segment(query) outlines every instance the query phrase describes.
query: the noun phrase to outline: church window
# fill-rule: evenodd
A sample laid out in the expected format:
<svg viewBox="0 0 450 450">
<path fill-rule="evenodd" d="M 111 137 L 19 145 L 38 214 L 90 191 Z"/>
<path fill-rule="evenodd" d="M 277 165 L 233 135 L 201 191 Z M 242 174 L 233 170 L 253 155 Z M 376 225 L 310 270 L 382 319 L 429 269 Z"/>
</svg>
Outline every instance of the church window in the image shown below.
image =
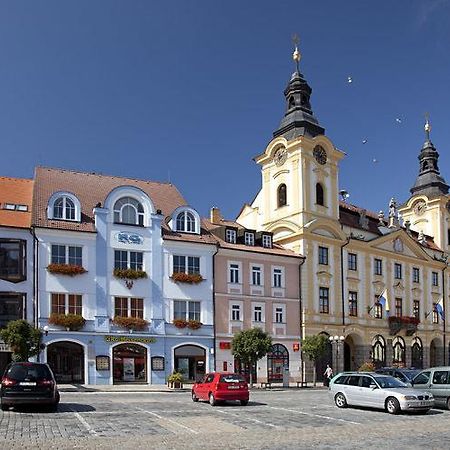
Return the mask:
<svg viewBox="0 0 450 450">
<path fill-rule="evenodd" d="M 323 186 L 319 183 L 317 183 L 316 186 L 316 204 L 324 206 L 324 191 Z"/>
<path fill-rule="evenodd" d="M 287 205 L 287 189 L 285 184 L 281 184 L 278 188 L 278 207 L 281 207 Z"/>
</svg>

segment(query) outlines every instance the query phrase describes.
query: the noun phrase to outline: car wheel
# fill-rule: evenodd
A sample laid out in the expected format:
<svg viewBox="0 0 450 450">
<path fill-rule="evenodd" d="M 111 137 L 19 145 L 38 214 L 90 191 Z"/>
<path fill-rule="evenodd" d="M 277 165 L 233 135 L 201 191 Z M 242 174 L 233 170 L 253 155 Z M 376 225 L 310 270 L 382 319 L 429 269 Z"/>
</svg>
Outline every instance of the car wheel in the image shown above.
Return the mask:
<svg viewBox="0 0 450 450">
<path fill-rule="evenodd" d="M 248 405 L 249 400 L 241 400 L 240 403 L 243 407 L 244 406 Z"/>
<path fill-rule="evenodd" d="M 213 394 L 211 393 L 210 392 L 209 398 L 209 402 L 211 406 L 215 406 L 216 404 L 216 400 Z"/>
<path fill-rule="evenodd" d="M 335 404 L 340 408 L 346 408 L 348 405 L 345 397 L 342 393 L 338 393 L 335 397 Z"/>
<path fill-rule="evenodd" d="M 199 399 L 194 392 L 193 390 L 192 392 L 192 401 L 194 402 L 198 402 L 199 400 Z"/>
<path fill-rule="evenodd" d="M 446 404 L 447 409 L 450 410 L 450 398 L 448 398 Z"/>
<path fill-rule="evenodd" d="M 400 405 L 397 399 L 393 397 L 388 397 L 386 401 L 386 409 L 388 413 L 393 414 L 398 414 L 400 411 Z"/>
</svg>

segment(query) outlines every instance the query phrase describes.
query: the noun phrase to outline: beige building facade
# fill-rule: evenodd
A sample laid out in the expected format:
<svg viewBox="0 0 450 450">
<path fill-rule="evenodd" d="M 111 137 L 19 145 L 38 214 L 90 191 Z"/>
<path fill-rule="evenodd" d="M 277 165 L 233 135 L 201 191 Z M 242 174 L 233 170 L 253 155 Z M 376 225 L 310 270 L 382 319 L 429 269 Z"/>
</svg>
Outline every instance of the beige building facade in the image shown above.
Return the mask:
<svg viewBox="0 0 450 450">
<path fill-rule="evenodd" d="M 379 366 L 392 365 L 426 367 L 448 362 L 449 339 L 446 332 L 450 323 L 444 312 L 449 300 L 448 253 L 450 249 L 450 199 L 447 185 L 439 173 L 437 152 L 430 140 L 430 125 L 426 124 L 426 140 L 419 156 L 419 174 L 408 201 L 399 207 L 393 198 L 390 203 L 387 218 L 383 213 L 375 214 L 346 202 L 346 191 L 339 191 L 339 164 L 346 154 L 334 146 L 313 114 L 310 102 L 311 89 L 299 70 L 298 64 L 285 90 L 286 112 L 272 140 L 261 154 L 254 158 L 261 170 L 262 180 L 261 189 L 251 204 L 244 205 L 236 221 L 245 227 L 273 233 L 274 241 L 306 257 L 301 276 L 301 336 L 323 333 L 330 338 L 327 354 L 317 365 L 319 376 L 326 363 L 331 363 L 335 371 L 357 369 L 363 362 L 372 361 Z M 310 377 L 309 365 L 304 376 Z"/>
</svg>

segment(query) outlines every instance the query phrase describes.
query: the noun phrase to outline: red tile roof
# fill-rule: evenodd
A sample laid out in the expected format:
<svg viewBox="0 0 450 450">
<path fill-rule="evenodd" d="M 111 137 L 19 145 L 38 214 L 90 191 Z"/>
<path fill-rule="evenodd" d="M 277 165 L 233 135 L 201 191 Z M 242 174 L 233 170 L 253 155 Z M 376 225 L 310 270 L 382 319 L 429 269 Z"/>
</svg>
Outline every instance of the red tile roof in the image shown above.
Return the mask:
<svg viewBox="0 0 450 450">
<path fill-rule="evenodd" d="M 29 228 L 31 223 L 32 198 L 33 186 L 33 180 L 7 177 L 0 177 L 0 226 L 4 226 L 22 228 Z M 5 204 L 23 205 L 27 205 L 27 211 L 9 210 L 5 209 Z"/>
</svg>

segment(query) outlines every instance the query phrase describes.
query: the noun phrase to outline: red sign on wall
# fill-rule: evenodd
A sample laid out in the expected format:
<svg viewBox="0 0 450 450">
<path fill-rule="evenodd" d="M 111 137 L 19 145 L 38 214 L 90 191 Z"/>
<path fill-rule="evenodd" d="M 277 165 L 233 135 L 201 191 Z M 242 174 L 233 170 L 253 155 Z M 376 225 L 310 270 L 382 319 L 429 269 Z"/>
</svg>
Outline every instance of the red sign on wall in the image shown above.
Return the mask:
<svg viewBox="0 0 450 450">
<path fill-rule="evenodd" d="M 227 349 L 231 349 L 231 343 L 229 342 L 219 342 L 219 348 L 223 350 Z"/>
<path fill-rule="evenodd" d="M 295 352 L 300 350 L 300 344 L 298 343 L 293 343 L 293 351 Z"/>
</svg>

